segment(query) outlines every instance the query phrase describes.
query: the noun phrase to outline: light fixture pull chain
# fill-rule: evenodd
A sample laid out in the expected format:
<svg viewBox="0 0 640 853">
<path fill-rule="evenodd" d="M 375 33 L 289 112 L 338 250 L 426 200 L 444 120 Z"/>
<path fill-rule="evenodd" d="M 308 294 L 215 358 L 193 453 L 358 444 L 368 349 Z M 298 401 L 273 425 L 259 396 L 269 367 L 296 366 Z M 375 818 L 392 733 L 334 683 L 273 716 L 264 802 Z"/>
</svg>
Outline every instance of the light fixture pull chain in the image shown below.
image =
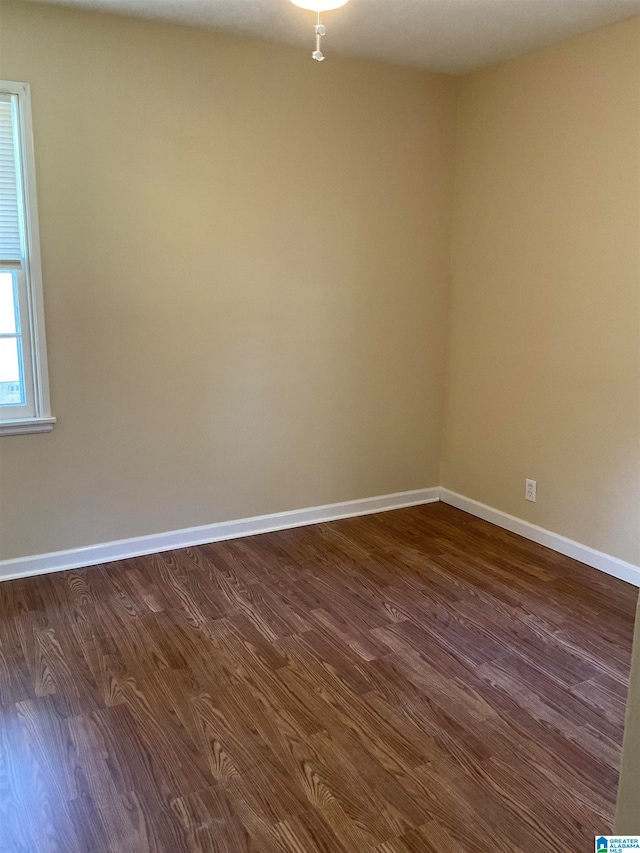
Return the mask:
<svg viewBox="0 0 640 853">
<path fill-rule="evenodd" d="M 324 26 L 321 22 L 321 14 L 318 10 L 317 17 L 317 23 L 315 27 L 316 41 L 316 49 L 312 54 L 312 58 L 317 61 L 323 61 L 325 58 L 321 50 L 321 38 L 326 34 L 326 30 Z"/>
</svg>

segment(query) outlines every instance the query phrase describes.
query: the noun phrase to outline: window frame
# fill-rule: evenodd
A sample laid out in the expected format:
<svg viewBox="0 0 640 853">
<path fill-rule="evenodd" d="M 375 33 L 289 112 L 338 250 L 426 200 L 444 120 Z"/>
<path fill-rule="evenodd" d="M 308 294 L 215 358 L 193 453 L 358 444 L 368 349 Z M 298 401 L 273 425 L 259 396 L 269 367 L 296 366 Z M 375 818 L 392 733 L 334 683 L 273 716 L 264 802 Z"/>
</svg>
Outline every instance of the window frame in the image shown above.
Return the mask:
<svg viewBox="0 0 640 853">
<path fill-rule="evenodd" d="M 26 405 L 0 407 L 0 436 L 51 431 L 56 420 L 51 414 L 45 328 L 35 169 L 30 90 L 29 83 L 0 80 L 0 93 L 17 96 L 16 120 L 18 149 L 19 209 L 22 251 L 22 259 L 0 259 L 0 271 L 14 272 L 17 278 L 22 338 Z"/>
</svg>

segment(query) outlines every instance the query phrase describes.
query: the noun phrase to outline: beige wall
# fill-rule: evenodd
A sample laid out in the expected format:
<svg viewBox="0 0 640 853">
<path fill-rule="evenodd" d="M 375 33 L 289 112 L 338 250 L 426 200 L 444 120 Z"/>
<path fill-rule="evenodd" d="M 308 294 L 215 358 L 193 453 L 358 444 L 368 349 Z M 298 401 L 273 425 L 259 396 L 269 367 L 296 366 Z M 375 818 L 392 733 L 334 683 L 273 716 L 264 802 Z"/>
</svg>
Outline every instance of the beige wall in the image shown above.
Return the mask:
<svg viewBox="0 0 640 853">
<path fill-rule="evenodd" d="M 308 51 L 144 21 L 10 2 L 0 7 L 1 76 L 32 83 L 52 401 L 59 422 L 51 434 L 0 439 L 0 558 L 8 558 L 222 520 L 439 484 L 631 562 L 640 560 L 640 18 L 609 27 L 463 78 L 460 91 L 444 450 L 441 457 L 443 379 L 451 238 L 457 79 L 332 55 L 321 67 L 309 61 Z M 524 477 L 538 479 L 538 503 L 524 502 Z"/>
<path fill-rule="evenodd" d="M 252 515 L 437 485 L 439 474 L 445 319 L 450 249 L 456 81 L 451 78 L 333 55 L 321 67 L 310 60 L 308 51 L 161 24 L 21 3 L 1 8 L 1 76 L 31 83 L 53 412 L 59 421 L 51 434 L 0 438 L 1 556 L 7 558 Z"/>
<path fill-rule="evenodd" d="M 463 79 L 460 95 L 453 254 L 453 277 L 442 481 L 446 487 L 625 560 L 640 564 L 640 19 L 636 18 L 469 76 Z M 525 477 L 538 480 L 538 503 L 524 502 Z"/>
<path fill-rule="evenodd" d="M 640 601 L 636 616 L 634 648 L 631 670 L 631 678 L 627 703 L 623 755 L 615 824 L 615 832 L 619 834 L 636 835 L 640 834 Z"/>
</svg>

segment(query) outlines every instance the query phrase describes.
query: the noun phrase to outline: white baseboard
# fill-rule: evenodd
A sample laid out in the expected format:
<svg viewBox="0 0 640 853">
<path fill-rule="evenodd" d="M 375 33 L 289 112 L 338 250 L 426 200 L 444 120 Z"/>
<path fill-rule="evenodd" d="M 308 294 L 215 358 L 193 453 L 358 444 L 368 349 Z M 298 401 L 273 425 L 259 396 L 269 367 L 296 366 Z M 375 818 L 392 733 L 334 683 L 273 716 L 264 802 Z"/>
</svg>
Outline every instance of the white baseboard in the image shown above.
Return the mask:
<svg viewBox="0 0 640 853">
<path fill-rule="evenodd" d="M 0 581 L 89 566 L 186 547 L 391 510 L 430 503 L 440 500 L 473 515 L 632 584 L 640 588 L 640 567 L 601 552 L 447 489 L 436 487 L 392 494 L 212 524 L 98 544 L 74 549 L 0 561 Z"/>
<path fill-rule="evenodd" d="M 640 587 L 640 567 L 604 553 L 479 502 L 441 487 L 440 499 L 444 502 L 468 513 L 551 549 L 634 585 Z"/>
<path fill-rule="evenodd" d="M 440 490 L 436 487 L 331 504 L 327 505 L 253 517 L 120 540 L 73 549 L 0 561 L 0 581 L 89 566 L 191 546 L 248 536 L 269 532 L 435 502 L 439 500 Z"/>
</svg>

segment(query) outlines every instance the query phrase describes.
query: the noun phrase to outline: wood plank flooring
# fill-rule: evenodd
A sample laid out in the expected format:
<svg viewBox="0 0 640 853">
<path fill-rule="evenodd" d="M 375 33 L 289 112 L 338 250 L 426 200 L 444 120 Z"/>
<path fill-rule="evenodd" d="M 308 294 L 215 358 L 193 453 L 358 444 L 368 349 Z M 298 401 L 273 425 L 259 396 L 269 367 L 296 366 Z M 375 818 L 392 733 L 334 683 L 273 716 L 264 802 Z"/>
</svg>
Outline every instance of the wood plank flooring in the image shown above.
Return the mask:
<svg viewBox="0 0 640 853">
<path fill-rule="evenodd" d="M 204 853 L 408 853 L 422 851 L 531 853 L 553 847 L 567 852 L 592 850 L 593 835 L 610 832 L 615 803 L 636 594 L 632 587 L 442 504 L 425 506 L 0 584 L 0 849 L 5 853 L 53 851 Z"/>
</svg>

